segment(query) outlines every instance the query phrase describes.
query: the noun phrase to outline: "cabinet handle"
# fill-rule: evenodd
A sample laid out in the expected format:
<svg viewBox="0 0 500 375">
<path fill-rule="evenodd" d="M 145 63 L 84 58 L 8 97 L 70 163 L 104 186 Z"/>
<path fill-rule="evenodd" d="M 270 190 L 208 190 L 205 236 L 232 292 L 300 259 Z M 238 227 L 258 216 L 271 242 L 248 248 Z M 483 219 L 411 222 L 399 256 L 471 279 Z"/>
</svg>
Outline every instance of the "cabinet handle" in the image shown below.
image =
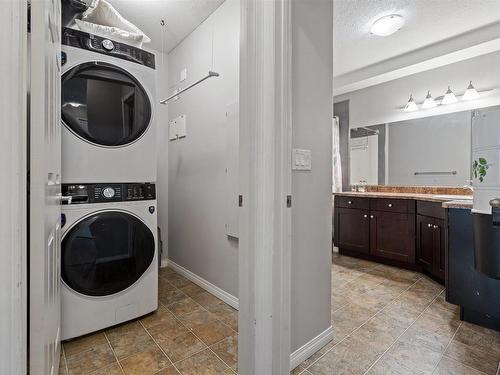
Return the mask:
<svg viewBox="0 0 500 375">
<path fill-rule="evenodd" d="M 393 206 L 390 202 L 388 205 L 388 207 L 392 207 Z"/>
<path fill-rule="evenodd" d="M 427 228 L 431 228 L 432 226 L 433 225 L 429 223 L 427 226 L 429 227 Z"/>
<path fill-rule="evenodd" d="M 367 218 L 369 216 L 365 214 L 364 217 L 365 218 Z"/>
<path fill-rule="evenodd" d="M 434 229 L 438 229 L 440 227 L 437 225 L 433 225 L 433 226 Z"/>
<path fill-rule="evenodd" d="M 348 203 L 349 205 L 352 204 L 352 201 L 349 200 Z"/>
<path fill-rule="evenodd" d="M 370 215 L 370 218 L 373 219 L 374 217 L 374 215 Z"/>
</svg>

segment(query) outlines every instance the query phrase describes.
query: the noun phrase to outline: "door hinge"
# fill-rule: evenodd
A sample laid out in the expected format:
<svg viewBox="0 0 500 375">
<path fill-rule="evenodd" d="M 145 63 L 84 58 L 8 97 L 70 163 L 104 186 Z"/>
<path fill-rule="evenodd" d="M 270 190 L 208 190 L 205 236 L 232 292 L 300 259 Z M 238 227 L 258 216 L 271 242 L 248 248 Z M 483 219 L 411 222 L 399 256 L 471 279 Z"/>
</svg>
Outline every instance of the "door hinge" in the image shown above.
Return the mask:
<svg viewBox="0 0 500 375">
<path fill-rule="evenodd" d="M 286 200 L 287 208 L 293 207 L 292 206 L 292 197 L 291 195 L 287 195 Z"/>
<path fill-rule="evenodd" d="M 243 197 L 244 196 L 240 195 L 238 197 L 238 205 L 239 207 L 243 207 Z"/>
</svg>

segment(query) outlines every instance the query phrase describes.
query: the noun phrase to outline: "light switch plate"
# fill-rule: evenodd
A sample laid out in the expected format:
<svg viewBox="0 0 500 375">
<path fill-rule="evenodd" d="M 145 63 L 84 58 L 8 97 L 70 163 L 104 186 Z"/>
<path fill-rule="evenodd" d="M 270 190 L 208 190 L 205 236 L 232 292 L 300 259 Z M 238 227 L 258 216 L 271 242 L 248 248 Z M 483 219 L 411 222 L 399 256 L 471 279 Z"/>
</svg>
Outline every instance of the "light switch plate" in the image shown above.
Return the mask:
<svg viewBox="0 0 500 375">
<path fill-rule="evenodd" d="M 187 133 L 186 126 L 186 115 L 184 114 L 177 117 L 170 121 L 169 122 L 169 140 L 175 140 L 186 137 Z"/>
<path fill-rule="evenodd" d="M 293 149 L 292 152 L 292 169 L 295 170 L 311 170 L 312 168 L 311 155 L 311 150 L 303 149 Z"/>
<path fill-rule="evenodd" d="M 180 82 L 182 82 L 187 79 L 187 68 L 185 68 L 181 70 L 180 75 Z"/>
</svg>

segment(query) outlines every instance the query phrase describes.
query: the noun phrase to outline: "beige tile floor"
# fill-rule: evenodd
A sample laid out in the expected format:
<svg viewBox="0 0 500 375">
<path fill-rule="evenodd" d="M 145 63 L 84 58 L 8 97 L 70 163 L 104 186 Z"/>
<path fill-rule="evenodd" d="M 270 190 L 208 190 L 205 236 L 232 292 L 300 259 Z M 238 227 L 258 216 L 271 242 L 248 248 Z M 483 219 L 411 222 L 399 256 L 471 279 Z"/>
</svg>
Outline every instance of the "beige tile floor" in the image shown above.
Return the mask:
<svg viewBox="0 0 500 375">
<path fill-rule="evenodd" d="M 59 374 L 72 375 L 88 374 L 95 375 L 142 375 L 155 374 L 160 375 L 187 374 L 235 374 L 237 370 L 237 344 L 238 338 L 237 311 L 169 268 L 164 268 L 160 270 L 159 285 L 159 309 L 154 313 L 137 320 L 63 343 Z"/>
<path fill-rule="evenodd" d="M 335 335 L 335 339 L 297 368 L 293 374 L 315 375 L 332 374 L 408 375 L 413 374 L 465 375 L 496 374 L 500 357 L 500 333 L 460 321 L 458 307 L 444 301 L 444 287 L 421 274 L 334 254 L 332 268 L 332 319 Z"/>
<path fill-rule="evenodd" d="M 344 256 L 334 255 L 332 267 L 332 317 L 335 339 L 295 369 L 291 374 L 316 375 L 359 374 L 382 375 L 402 374 L 475 375 L 496 374 L 500 355 L 500 333 L 459 321 L 458 308 L 445 302 L 443 287 L 421 274 Z M 237 311 L 169 268 L 163 268 L 159 280 L 159 293 L 160 309 L 155 313 L 129 323 L 64 343 L 59 374 L 123 375 L 174 374 L 233 374 L 237 372 Z"/>
</svg>

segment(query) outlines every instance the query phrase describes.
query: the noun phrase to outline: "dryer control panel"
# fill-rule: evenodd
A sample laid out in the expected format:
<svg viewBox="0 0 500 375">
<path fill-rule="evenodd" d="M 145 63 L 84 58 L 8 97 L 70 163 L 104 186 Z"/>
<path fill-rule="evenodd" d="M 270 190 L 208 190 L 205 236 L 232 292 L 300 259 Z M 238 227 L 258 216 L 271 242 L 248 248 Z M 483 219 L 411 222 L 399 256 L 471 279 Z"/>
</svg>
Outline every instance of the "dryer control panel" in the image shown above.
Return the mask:
<svg viewBox="0 0 500 375">
<path fill-rule="evenodd" d="M 155 56 L 151 53 L 136 47 L 131 46 L 123 43 L 108 39 L 81 31 L 65 27 L 62 31 L 62 44 L 112 56 L 146 66 L 155 70 Z"/>
<path fill-rule="evenodd" d="M 63 204 L 105 203 L 110 202 L 133 201 L 152 200 L 156 199 L 155 183 L 99 183 L 97 184 L 63 184 L 62 188 Z"/>
</svg>

